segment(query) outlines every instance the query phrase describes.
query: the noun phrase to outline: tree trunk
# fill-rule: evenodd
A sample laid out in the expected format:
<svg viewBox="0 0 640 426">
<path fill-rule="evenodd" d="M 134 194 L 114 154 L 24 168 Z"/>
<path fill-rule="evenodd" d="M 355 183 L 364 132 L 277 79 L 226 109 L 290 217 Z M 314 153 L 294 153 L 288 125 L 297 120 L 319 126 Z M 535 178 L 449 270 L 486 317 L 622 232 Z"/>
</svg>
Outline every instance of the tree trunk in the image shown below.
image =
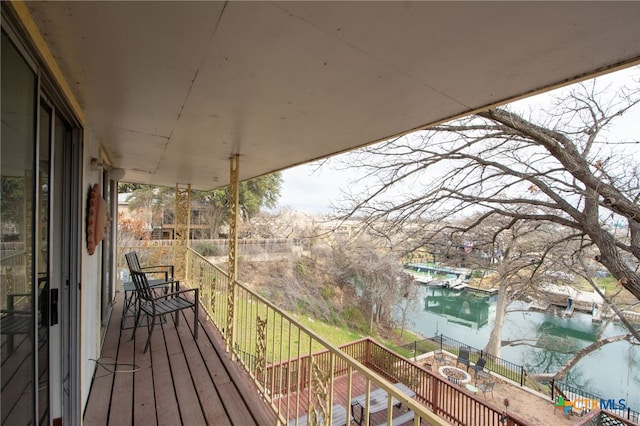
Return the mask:
<svg viewBox="0 0 640 426">
<path fill-rule="evenodd" d="M 489 340 L 485 348 L 485 352 L 500 358 L 502 342 L 501 335 L 506 315 L 506 311 L 508 304 L 507 286 L 505 281 L 501 279 L 498 289 L 498 297 L 496 305 L 496 313 L 493 327 L 491 331 Z"/>
</svg>

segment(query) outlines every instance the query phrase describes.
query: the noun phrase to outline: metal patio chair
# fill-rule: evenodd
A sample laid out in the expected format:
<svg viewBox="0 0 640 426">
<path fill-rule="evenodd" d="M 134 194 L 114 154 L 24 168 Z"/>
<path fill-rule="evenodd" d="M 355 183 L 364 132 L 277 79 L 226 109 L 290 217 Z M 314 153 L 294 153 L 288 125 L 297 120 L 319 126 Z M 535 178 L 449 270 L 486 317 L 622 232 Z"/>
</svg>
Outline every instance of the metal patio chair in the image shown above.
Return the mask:
<svg viewBox="0 0 640 426">
<path fill-rule="evenodd" d="M 487 361 L 486 360 L 484 357 L 480 357 L 475 365 L 474 365 L 470 368 L 474 371 L 476 375 L 480 372 L 484 372 L 484 368 L 486 364 Z"/>
<path fill-rule="evenodd" d="M 141 267 L 136 251 L 125 254 L 130 273 L 133 270 L 138 270 L 147 274 L 149 285 L 156 290 L 161 290 L 165 292 L 173 285 L 174 265 L 156 265 Z M 124 330 L 132 327 L 125 327 L 127 318 L 131 317 L 135 318 L 137 313 L 136 309 L 137 305 L 137 295 L 136 288 L 133 281 L 127 281 L 122 284 L 124 294 L 123 313 L 121 321 L 121 329 Z M 157 278 L 149 278 L 151 276 Z"/>
<path fill-rule="evenodd" d="M 146 314 L 151 319 L 148 323 L 148 337 L 145 345 L 144 352 L 148 350 L 151 338 L 156 322 L 156 318 L 169 314 L 174 313 L 174 321 L 176 328 L 179 324 L 179 315 L 181 310 L 192 308 L 194 309 L 194 339 L 197 339 L 198 331 L 198 312 L 199 290 L 195 289 L 179 290 L 179 281 L 166 282 L 169 284 L 175 284 L 175 287 L 169 291 L 158 294 L 149 283 L 146 273 L 136 267 L 133 257 L 135 257 L 135 253 L 129 253 L 125 255 L 129 264 L 132 279 L 136 289 L 137 305 L 137 309 L 134 329 L 131 339 L 135 337 L 142 313 Z M 190 292 L 193 296 L 193 298 L 186 297 Z"/>
<path fill-rule="evenodd" d="M 461 363 L 467 366 L 467 372 L 469 369 L 470 364 L 469 355 L 469 349 L 467 348 L 460 348 L 459 350 L 459 354 L 456 361 L 456 368 L 459 363 Z"/>
<path fill-rule="evenodd" d="M 485 382 L 478 383 L 476 384 L 476 388 L 482 392 L 484 396 L 485 401 L 486 399 L 486 394 L 487 392 L 491 392 L 492 400 L 493 398 L 493 389 L 495 385 L 495 382 L 489 381 L 483 381 Z"/>
<path fill-rule="evenodd" d="M 434 353 L 434 358 L 437 364 L 440 365 L 448 365 L 449 363 L 449 359 L 444 353 L 442 349 L 437 349 Z"/>
</svg>

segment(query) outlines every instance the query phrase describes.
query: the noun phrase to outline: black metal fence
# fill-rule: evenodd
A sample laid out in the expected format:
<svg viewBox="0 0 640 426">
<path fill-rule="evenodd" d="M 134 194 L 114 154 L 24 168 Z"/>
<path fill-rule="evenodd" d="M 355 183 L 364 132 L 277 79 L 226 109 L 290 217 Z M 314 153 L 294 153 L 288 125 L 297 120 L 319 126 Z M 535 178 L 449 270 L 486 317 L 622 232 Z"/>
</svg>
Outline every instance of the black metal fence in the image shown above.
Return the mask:
<svg viewBox="0 0 640 426">
<path fill-rule="evenodd" d="M 421 354 L 427 353 L 432 351 L 434 346 L 434 341 L 431 339 L 424 339 L 422 340 L 417 340 L 411 343 L 406 344 L 398 347 L 393 348 L 396 352 L 403 353 L 406 351 L 412 353 L 416 357 Z"/>
<path fill-rule="evenodd" d="M 469 350 L 469 357 L 471 362 L 476 363 L 481 356 L 487 361 L 485 365 L 486 369 L 520 384 L 520 386 L 526 386 L 526 371 L 523 366 L 511 362 L 484 352 L 483 350 L 472 347 L 464 343 L 441 334 L 435 336 L 432 340 L 438 344 L 440 348 L 459 355 L 460 348 L 464 348 Z"/>
<path fill-rule="evenodd" d="M 580 411 L 587 412 L 596 408 L 606 411 L 633 422 L 638 423 L 640 419 L 640 413 L 632 409 L 626 405 L 626 400 L 622 400 L 604 399 L 599 396 L 582 390 L 560 381 L 551 380 L 551 401 L 557 402 L 559 395 L 566 401 L 570 401 L 574 411 Z"/>
<path fill-rule="evenodd" d="M 527 380 L 527 371 L 522 366 L 486 353 L 481 349 L 475 348 L 442 334 L 438 334 L 432 338 L 413 342 L 400 347 L 407 351 L 411 351 L 415 356 L 432 351 L 434 346 L 454 354 L 458 355 L 462 347 L 469 351 L 470 362 L 476 363 L 480 357 L 484 357 L 486 361 L 485 368 L 495 373 L 527 387 L 550 394 L 552 402 L 557 402 L 558 395 L 575 405 L 572 410 L 587 412 L 596 407 L 603 411 L 601 419 L 609 419 L 612 423 L 601 423 L 605 424 L 619 424 L 615 418 L 608 418 L 604 411 L 611 413 L 619 417 L 634 423 L 640 423 L 640 413 L 626 405 L 626 401 L 606 399 L 599 396 L 582 390 L 560 381 L 552 380 L 549 387 L 542 389 L 532 380 Z"/>
</svg>

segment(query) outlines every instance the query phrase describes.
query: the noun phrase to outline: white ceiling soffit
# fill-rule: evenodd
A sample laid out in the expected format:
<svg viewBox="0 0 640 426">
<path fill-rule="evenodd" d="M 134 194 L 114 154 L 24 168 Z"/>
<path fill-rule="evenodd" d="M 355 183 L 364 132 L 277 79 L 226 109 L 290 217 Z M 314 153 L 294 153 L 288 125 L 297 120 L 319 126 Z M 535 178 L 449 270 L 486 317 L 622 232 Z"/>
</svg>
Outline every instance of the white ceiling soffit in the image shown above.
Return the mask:
<svg viewBox="0 0 640 426">
<path fill-rule="evenodd" d="M 172 186 L 178 183 L 190 183 L 196 189 L 209 189 L 229 184 L 229 156 L 240 154 L 240 176 L 243 180 L 378 141 L 445 119 L 640 59 L 640 2 L 181 2 L 28 2 L 27 4 L 86 113 L 88 132 L 99 140 L 117 166 L 127 169 L 123 180 Z"/>
</svg>

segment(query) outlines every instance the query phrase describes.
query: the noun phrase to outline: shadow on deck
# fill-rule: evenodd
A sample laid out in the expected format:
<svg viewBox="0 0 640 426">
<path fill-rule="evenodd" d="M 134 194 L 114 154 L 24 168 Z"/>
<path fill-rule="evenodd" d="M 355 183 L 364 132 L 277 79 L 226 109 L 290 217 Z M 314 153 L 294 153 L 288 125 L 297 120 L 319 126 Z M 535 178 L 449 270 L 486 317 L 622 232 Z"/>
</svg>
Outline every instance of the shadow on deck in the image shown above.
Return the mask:
<svg viewBox="0 0 640 426">
<path fill-rule="evenodd" d="M 207 316 L 201 308 L 199 315 L 201 328 L 197 342 L 192 338 L 193 312 L 189 310 L 182 311 L 179 326 L 175 327 L 172 319 L 161 325 L 157 325 L 152 337 L 150 351 L 143 353 L 144 345 L 148 335 L 146 327 L 139 327 L 135 340 L 130 340 L 133 329 L 121 330 L 123 294 L 117 293 L 100 360 L 88 360 L 97 364 L 84 417 L 85 425 L 154 425 L 204 424 L 227 425 L 272 425 L 276 423 L 275 415 L 260 397 L 254 384 L 240 368 L 229 358 L 220 335 L 207 320 Z"/>
</svg>

